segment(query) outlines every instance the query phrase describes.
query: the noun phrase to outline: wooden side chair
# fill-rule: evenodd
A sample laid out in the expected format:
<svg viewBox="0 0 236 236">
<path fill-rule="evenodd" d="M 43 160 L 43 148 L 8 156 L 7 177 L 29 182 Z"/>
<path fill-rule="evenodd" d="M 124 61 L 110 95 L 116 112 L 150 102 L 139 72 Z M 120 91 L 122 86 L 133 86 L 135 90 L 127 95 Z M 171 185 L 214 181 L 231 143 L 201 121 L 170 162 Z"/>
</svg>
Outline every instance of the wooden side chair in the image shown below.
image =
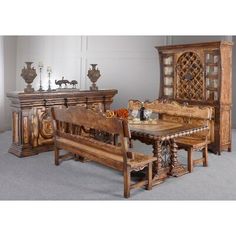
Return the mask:
<svg viewBox="0 0 236 236">
<path fill-rule="evenodd" d="M 188 167 L 188 171 L 191 173 L 193 170 L 194 165 L 201 163 L 202 163 L 204 167 L 208 166 L 208 141 L 206 136 L 206 138 L 202 137 L 202 139 L 198 137 L 193 137 L 189 136 L 191 137 L 183 137 L 176 139 L 176 142 L 180 150 L 181 149 L 185 149 L 187 152 Z M 202 158 L 194 160 L 193 159 L 193 151 L 196 150 L 201 150 L 202 152 Z"/>
<path fill-rule="evenodd" d="M 179 149 L 184 149 L 187 151 L 188 171 L 191 173 L 193 170 L 194 165 L 199 164 L 203 164 L 204 167 L 208 166 L 208 145 L 210 142 L 210 138 L 209 136 L 210 132 L 210 122 L 212 114 L 212 108 L 207 106 L 206 110 L 208 110 L 208 115 L 207 113 L 206 117 L 204 111 L 201 115 L 202 110 L 198 107 L 195 108 L 199 111 L 199 117 L 196 119 L 192 119 L 194 120 L 188 119 L 189 123 L 200 123 L 208 126 L 209 130 L 203 131 L 202 132 L 190 135 L 191 136 L 180 137 L 176 139 L 176 145 L 177 143 Z M 193 152 L 195 151 L 198 150 L 202 152 L 202 157 L 199 159 L 194 159 L 193 156 Z"/>
</svg>

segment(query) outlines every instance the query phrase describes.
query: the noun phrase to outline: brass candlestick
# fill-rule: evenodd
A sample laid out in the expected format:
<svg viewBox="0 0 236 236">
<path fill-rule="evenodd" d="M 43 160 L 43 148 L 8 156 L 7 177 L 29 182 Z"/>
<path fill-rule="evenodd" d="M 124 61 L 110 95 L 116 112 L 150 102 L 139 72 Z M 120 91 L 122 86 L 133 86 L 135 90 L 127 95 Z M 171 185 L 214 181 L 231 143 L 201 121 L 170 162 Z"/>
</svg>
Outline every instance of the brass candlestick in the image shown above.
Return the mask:
<svg viewBox="0 0 236 236">
<path fill-rule="evenodd" d="M 48 79 L 48 87 L 47 91 L 50 92 L 52 90 L 51 87 L 51 82 L 50 78 L 51 76 L 52 70 L 50 66 L 47 67 Z"/>
<path fill-rule="evenodd" d="M 43 67 L 43 63 L 41 62 L 39 62 L 38 67 L 39 67 L 40 75 L 40 85 L 38 90 L 39 92 L 44 91 L 42 87 L 42 81 L 41 76 Z"/>
</svg>

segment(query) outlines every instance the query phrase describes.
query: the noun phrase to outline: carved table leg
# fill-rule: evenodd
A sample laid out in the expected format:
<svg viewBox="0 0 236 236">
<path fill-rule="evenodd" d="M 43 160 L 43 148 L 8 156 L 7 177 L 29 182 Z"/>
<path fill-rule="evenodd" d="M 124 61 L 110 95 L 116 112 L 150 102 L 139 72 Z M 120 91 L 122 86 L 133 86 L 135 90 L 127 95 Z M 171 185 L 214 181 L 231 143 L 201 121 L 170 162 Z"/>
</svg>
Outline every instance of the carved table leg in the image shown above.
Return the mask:
<svg viewBox="0 0 236 236">
<path fill-rule="evenodd" d="M 179 163 L 178 160 L 177 155 L 178 147 L 174 139 L 172 139 L 171 142 L 171 163 L 169 175 L 176 177 L 178 177 L 188 173 L 188 172 L 187 168 L 186 168 Z"/>
<path fill-rule="evenodd" d="M 153 175 L 154 173 L 153 182 L 153 186 L 162 183 L 168 176 L 168 175 L 165 168 L 162 165 L 162 156 L 161 151 L 162 149 L 160 141 L 158 140 L 159 141 L 155 141 L 153 145 L 153 154 L 156 158 L 157 156 L 157 160 L 153 165 Z"/>
</svg>

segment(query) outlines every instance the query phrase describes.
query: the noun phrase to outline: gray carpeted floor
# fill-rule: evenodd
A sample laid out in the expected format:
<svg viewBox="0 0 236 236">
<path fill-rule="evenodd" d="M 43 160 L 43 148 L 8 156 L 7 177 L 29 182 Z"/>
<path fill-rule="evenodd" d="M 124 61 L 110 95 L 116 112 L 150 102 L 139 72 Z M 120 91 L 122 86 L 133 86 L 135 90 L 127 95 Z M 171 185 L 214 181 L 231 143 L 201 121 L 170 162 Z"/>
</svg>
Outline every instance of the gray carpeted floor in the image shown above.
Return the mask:
<svg viewBox="0 0 236 236">
<path fill-rule="evenodd" d="M 63 162 L 59 167 L 54 166 L 53 161 L 53 152 L 44 153 L 36 156 L 25 158 L 17 158 L 7 152 L 11 142 L 11 132 L 0 133 L 0 199 L 3 200 L 123 200 L 123 179 L 122 174 L 113 170 L 91 162 L 84 163 L 76 162 L 72 160 Z M 147 191 L 143 189 L 132 191 L 130 200 L 236 200 L 236 149 L 234 144 L 232 153 L 225 152 L 220 156 L 209 153 L 209 167 L 195 167 L 193 173 L 177 178 L 169 178 L 162 184 L 154 187 L 152 191 Z M 152 150 L 150 146 L 135 142 L 133 147 L 137 150 L 150 154 Z M 185 152 L 180 151 L 179 155 L 182 163 L 186 163 Z M 236 140 L 236 129 L 233 132 L 233 140 Z"/>
</svg>

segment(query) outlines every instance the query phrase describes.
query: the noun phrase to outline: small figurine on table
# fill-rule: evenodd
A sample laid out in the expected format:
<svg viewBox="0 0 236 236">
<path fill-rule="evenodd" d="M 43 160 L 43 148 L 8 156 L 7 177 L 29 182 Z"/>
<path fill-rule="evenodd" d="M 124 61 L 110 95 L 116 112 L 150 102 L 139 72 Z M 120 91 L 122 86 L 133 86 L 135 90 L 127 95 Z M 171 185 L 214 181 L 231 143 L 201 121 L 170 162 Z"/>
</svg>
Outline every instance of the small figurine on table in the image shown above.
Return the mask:
<svg viewBox="0 0 236 236">
<path fill-rule="evenodd" d="M 77 84 L 79 83 L 75 80 L 72 80 L 70 83 L 70 85 L 74 86 L 71 88 L 75 89 Z"/>
<path fill-rule="evenodd" d="M 61 89 L 62 88 L 62 84 L 65 84 L 65 88 L 67 88 L 67 84 L 71 84 L 70 83 L 69 81 L 64 79 L 64 77 L 61 78 L 63 79 L 56 81 L 58 80 L 55 80 L 55 84 L 60 86 L 58 87 Z"/>
</svg>

